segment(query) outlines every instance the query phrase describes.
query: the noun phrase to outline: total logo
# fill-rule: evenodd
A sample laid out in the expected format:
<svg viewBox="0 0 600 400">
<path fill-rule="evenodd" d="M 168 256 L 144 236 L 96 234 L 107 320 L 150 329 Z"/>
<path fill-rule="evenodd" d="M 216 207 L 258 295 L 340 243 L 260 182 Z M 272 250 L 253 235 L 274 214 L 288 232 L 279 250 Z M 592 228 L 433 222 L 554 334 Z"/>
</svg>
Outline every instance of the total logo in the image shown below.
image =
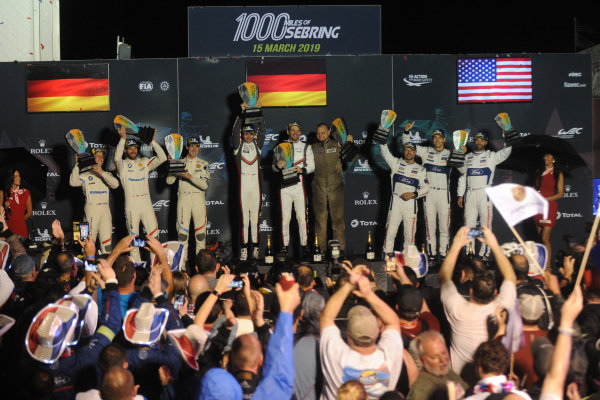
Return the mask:
<svg viewBox="0 0 600 400">
<path fill-rule="evenodd" d="M 159 86 L 162 91 L 168 91 L 170 87 L 170 85 L 168 81 L 162 81 Z"/>
<path fill-rule="evenodd" d="M 145 153 L 147 154 L 152 152 L 153 150 L 152 146 L 149 144 L 147 144 L 143 143 L 140 148 L 140 152 Z"/>
<path fill-rule="evenodd" d="M 557 214 L 557 220 L 561 218 L 582 218 L 582 214 L 580 213 L 566 213 L 564 212 L 562 213 L 558 211 Z"/>
<path fill-rule="evenodd" d="M 219 200 L 206 200 L 205 202 L 206 206 L 222 205 L 226 204 L 223 201 Z"/>
<path fill-rule="evenodd" d="M 212 223 L 211 221 L 207 221 L 206 228 L 206 234 L 209 235 L 220 235 L 220 229 L 212 228 Z"/>
<path fill-rule="evenodd" d="M 47 228 L 42 231 L 38 227 L 37 230 L 37 236 L 34 236 L 34 241 L 37 242 L 44 242 L 52 240 L 52 236 L 49 232 Z"/>
<path fill-rule="evenodd" d="M 574 186 L 566 184 L 568 185 L 564 185 L 564 190 L 563 197 L 566 198 L 578 198 L 578 192 L 573 191 L 573 187 Z"/>
<path fill-rule="evenodd" d="M 206 135 L 206 137 L 204 138 L 200 135 L 199 134 L 200 147 L 203 148 L 217 148 L 219 147 L 219 143 L 213 143 L 210 137 L 211 136 Z"/>
<path fill-rule="evenodd" d="M 354 172 L 363 172 L 372 173 L 373 169 L 371 168 L 367 159 L 359 159 L 355 165 L 354 168 Z"/>
<path fill-rule="evenodd" d="M 33 139 L 38 142 L 36 143 L 40 146 L 37 148 L 32 147 L 30 150 L 31 155 L 32 154 L 48 154 L 52 153 L 52 148 L 50 147 L 46 147 L 47 143 L 46 139 L 41 138 L 43 139 Z"/>
<path fill-rule="evenodd" d="M 219 162 L 214 162 L 209 165 L 209 169 L 211 174 L 215 173 L 218 170 L 223 170 L 224 168 L 225 163 L 222 161 L 217 161 Z"/>
<path fill-rule="evenodd" d="M 150 92 L 152 91 L 154 87 L 152 82 L 150 81 L 141 81 L 140 83 L 139 81 L 138 87 L 139 91 L 144 92 Z"/>
<path fill-rule="evenodd" d="M 35 210 L 32 212 L 33 216 L 56 216 L 56 210 L 52 209 L 47 209 L 48 203 L 43 201 L 39 203 L 41 208 L 41 210 Z"/>
<path fill-rule="evenodd" d="M 271 202 L 267 200 L 268 198 L 266 194 L 264 193 L 262 193 L 261 196 L 261 200 L 262 202 L 261 207 L 269 207 L 271 206 Z"/>
<path fill-rule="evenodd" d="M 170 200 L 158 200 L 157 202 L 153 203 L 153 205 L 152 206 L 155 212 L 160 212 L 162 208 L 168 208 L 170 204 Z"/>
<path fill-rule="evenodd" d="M 259 231 L 262 232 L 272 232 L 273 230 L 273 229 L 269 224 L 268 226 L 267 220 L 263 220 L 260 224 L 259 227 Z"/>
<path fill-rule="evenodd" d="M 159 235 L 167 235 L 169 233 L 167 229 L 159 229 L 158 231 Z"/>
<path fill-rule="evenodd" d="M 361 226 L 377 226 L 377 222 L 375 221 L 365 221 L 354 219 L 353 219 L 350 224 L 352 228 L 355 228 Z"/>
<path fill-rule="evenodd" d="M 359 206 L 372 205 L 376 205 L 378 204 L 377 199 L 369 199 L 370 192 L 364 191 L 362 194 L 362 199 L 359 199 L 354 201 L 354 205 Z"/>
<path fill-rule="evenodd" d="M 428 84 L 432 82 L 432 78 L 429 78 L 427 74 L 409 74 L 407 77 L 403 78 L 403 80 L 407 86 L 414 86 L 419 87 L 423 85 Z"/>
<path fill-rule="evenodd" d="M 47 177 L 60 177 L 60 173 L 59 172 L 55 172 L 49 171 L 47 173 Z"/>
<path fill-rule="evenodd" d="M 560 129 L 555 136 L 564 139 L 571 139 L 578 135 L 582 133 L 583 128 L 573 127 L 566 131 L 564 129 Z"/>
</svg>

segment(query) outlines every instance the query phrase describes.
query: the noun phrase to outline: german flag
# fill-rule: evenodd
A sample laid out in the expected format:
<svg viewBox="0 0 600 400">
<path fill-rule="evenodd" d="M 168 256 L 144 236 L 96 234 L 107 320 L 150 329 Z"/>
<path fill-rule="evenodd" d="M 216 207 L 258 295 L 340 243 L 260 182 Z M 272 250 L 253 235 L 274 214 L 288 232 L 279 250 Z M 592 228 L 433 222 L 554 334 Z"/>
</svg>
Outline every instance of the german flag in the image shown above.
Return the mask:
<svg viewBox="0 0 600 400">
<path fill-rule="evenodd" d="M 27 65 L 27 112 L 59 112 L 82 111 L 109 111 L 109 92 L 108 64 L 71 64 L 49 65 Z"/>
<path fill-rule="evenodd" d="M 259 103 L 264 107 L 293 106 L 327 106 L 327 85 L 326 64 L 325 60 L 293 60 L 262 61 L 247 62 L 247 81 L 256 83 L 259 88 Z"/>
</svg>

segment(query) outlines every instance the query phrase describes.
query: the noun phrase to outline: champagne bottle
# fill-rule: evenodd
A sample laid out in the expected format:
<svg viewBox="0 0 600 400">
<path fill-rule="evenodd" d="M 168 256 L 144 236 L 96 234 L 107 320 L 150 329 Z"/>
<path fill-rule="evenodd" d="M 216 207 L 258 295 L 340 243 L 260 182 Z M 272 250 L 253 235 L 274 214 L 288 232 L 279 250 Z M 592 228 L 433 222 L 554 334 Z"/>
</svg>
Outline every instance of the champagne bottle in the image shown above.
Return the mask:
<svg viewBox="0 0 600 400">
<path fill-rule="evenodd" d="M 468 256 L 471 257 L 475 256 L 474 255 L 473 246 L 473 242 L 471 242 L 473 241 L 469 242 L 468 252 Z"/>
<path fill-rule="evenodd" d="M 322 262 L 322 252 L 319 246 L 318 240 L 318 236 L 319 235 L 315 234 L 315 239 L 313 253 L 313 261 L 314 263 L 318 263 Z"/>
<path fill-rule="evenodd" d="M 425 244 L 422 244 L 421 247 L 421 253 L 425 254 L 426 253 L 425 250 Z"/>
<path fill-rule="evenodd" d="M 272 236 L 268 235 L 267 240 L 267 246 L 265 252 L 265 264 L 270 265 L 274 264 L 274 256 L 273 251 L 271 245 L 271 237 Z"/>
<path fill-rule="evenodd" d="M 368 239 L 366 247 L 366 259 L 369 261 L 373 261 L 375 258 L 375 250 L 372 242 L 372 238 L 371 231 L 369 231 L 368 234 Z"/>
</svg>

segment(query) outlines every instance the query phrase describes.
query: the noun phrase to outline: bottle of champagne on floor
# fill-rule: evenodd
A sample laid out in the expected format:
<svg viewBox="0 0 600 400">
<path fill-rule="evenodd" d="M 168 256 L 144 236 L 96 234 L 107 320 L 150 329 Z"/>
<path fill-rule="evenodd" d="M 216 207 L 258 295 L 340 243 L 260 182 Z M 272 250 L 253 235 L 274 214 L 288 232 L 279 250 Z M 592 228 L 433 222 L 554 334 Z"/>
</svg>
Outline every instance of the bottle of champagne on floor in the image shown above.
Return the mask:
<svg viewBox="0 0 600 400">
<path fill-rule="evenodd" d="M 375 250 L 372 242 L 372 238 L 371 231 L 369 231 L 368 234 L 368 239 L 366 247 L 366 259 L 369 261 L 374 261 L 375 259 Z"/>
<path fill-rule="evenodd" d="M 313 253 L 313 261 L 314 263 L 318 263 L 322 262 L 322 252 L 319 246 L 318 240 L 318 236 L 319 235 L 315 234 L 315 239 Z"/>
<path fill-rule="evenodd" d="M 271 244 L 271 237 L 272 236 L 268 235 L 267 240 L 267 246 L 265 252 L 265 264 L 268 265 L 272 265 L 274 262 L 274 255 Z"/>
</svg>

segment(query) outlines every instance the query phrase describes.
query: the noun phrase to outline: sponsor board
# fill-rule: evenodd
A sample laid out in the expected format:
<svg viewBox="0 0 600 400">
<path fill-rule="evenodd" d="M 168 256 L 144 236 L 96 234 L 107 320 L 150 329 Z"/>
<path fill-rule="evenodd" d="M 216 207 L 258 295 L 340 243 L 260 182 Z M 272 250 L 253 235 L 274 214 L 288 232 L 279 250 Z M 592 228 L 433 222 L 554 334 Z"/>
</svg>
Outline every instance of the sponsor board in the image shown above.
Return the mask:
<svg viewBox="0 0 600 400">
<path fill-rule="evenodd" d="M 48 209 L 48 203 L 44 201 L 43 201 L 39 203 L 41 210 L 33 210 L 32 213 L 33 216 L 56 216 L 56 209 Z"/>
<path fill-rule="evenodd" d="M 413 87 L 418 87 L 422 86 L 426 84 L 432 83 L 432 78 L 431 78 L 426 74 L 409 74 L 407 77 L 403 78 L 404 83 L 408 86 Z"/>
</svg>

